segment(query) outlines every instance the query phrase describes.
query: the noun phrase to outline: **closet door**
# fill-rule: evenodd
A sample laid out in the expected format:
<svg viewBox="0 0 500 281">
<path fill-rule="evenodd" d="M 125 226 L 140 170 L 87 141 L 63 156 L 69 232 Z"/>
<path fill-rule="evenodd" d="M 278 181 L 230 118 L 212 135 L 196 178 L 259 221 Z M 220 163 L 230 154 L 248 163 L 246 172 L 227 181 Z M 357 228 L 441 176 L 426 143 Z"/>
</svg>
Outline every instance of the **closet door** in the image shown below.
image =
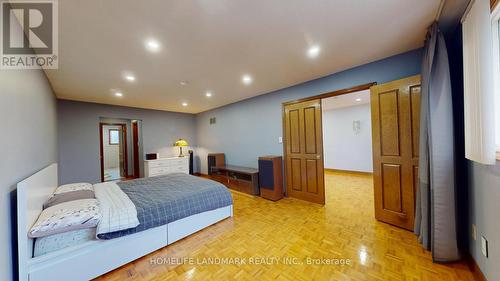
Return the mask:
<svg viewBox="0 0 500 281">
<path fill-rule="evenodd" d="M 419 131 L 420 109 L 420 76 L 418 75 L 371 87 L 372 140 L 373 146 L 375 206 L 375 215 L 378 220 L 410 230 L 414 228 L 415 202 L 415 192 L 418 185 Z"/>
</svg>

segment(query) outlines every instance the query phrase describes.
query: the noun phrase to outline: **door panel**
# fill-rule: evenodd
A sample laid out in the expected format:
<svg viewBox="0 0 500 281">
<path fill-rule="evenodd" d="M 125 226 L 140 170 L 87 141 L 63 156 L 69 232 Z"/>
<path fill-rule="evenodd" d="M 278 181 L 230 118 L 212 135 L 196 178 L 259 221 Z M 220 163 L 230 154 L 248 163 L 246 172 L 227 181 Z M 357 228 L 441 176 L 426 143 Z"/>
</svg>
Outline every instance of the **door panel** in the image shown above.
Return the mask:
<svg viewBox="0 0 500 281">
<path fill-rule="evenodd" d="M 307 159 L 306 162 L 307 183 L 307 192 L 315 194 L 319 193 L 318 192 L 318 185 L 317 176 L 318 172 L 317 165 L 317 161 L 315 160 Z"/>
<path fill-rule="evenodd" d="M 315 115 L 316 108 L 314 107 L 306 107 L 308 108 L 304 108 L 304 128 L 305 134 L 304 132 L 305 140 L 305 153 L 310 154 L 316 154 L 317 150 L 316 146 L 317 144 L 317 139 L 316 141 L 317 136 L 316 131 L 316 113 Z"/>
<path fill-rule="evenodd" d="M 418 150 L 420 106 L 420 76 L 418 75 L 371 87 L 372 129 L 374 172 L 375 215 L 378 220 L 398 226 L 413 231 L 414 218 L 416 179 L 418 175 Z"/>
<path fill-rule="evenodd" d="M 383 200 L 383 209 L 395 212 L 402 212 L 401 200 L 402 196 L 401 191 L 401 166 L 392 164 L 383 164 L 382 168 Z"/>
<path fill-rule="evenodd" d="M 325 200 L 324 195 L 323 151 L 322 142 L 321 115 L 321 103 L 319 99 L 291 104 L 284 106 L 285 143 L 286 183 L 288 196 L 320 204 L 324 204 Z"/>
<path fill-rule="evenodd" d="M 301 191 L 302 183 L 302 175 L 301 164 L 301 160 L 297 158 L 294 159 L 290 159 L 290 163 L 292 163 L 288 166 L 291 168 L 292 179 L 291 184 L 293 189 L 299 191 Z"/>
<path fill-rule="evenodd" d="M 290 135 L 289 142 L 291 146 L 291 152 L 294 153 L 300 153 L 300 144 L 299 123 L 300 125 L 299 118 L 299 110 L 291 110 L 289 114 L 289 121 Z"/>
<path fill-rule="evenodd" d="M 379 111 L 382 152 L 382 155 L 388 156 L 390 155 L 395 156 L 399 156 L 399 121 L 398 98 L 399 94 L 397 90 L 379 94 Z"/>
</svg>

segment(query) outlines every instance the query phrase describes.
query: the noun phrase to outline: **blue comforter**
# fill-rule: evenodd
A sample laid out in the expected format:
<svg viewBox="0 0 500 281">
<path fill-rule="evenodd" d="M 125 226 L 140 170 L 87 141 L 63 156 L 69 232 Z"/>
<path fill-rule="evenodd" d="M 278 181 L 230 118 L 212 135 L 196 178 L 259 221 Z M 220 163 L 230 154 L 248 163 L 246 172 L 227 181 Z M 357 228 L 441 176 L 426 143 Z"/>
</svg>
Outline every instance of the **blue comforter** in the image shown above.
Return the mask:
<svg viewBox="0 0 500 281">
<path fill-rule="evenodd" d="M 112 239 L 128 235 L 166 224 L 192 215 L 227 206 L 232 205 L 232 198 L 230 193 L 225 186 L 217 182 L 185 174 L 176 173 L 167 175 L 126 181 L 117 183 L 120 188 L 124 191 L 136 206 L 138 218 L 140 223 L 137 227 L 125 230 L 98 235 L 98 239 Z"/>
</svg>

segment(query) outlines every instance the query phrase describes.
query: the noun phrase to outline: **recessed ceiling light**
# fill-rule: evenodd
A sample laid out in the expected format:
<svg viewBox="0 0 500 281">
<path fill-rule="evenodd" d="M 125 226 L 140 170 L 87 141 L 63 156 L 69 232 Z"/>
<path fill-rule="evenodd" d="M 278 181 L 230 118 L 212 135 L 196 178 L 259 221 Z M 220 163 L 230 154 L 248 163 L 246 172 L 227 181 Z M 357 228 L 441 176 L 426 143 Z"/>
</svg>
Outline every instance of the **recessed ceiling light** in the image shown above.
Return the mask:
<svg viewBox="0 0 500 281">
<path fill-rule="evenodd" d="M 307 54 L 309 58 L 315 58 L 319 55 L 320 51 L 321 50 L 319 46 L 315 45 L 313 46 L 312 46 L 308 49 Z"/>
<path fill-rule="evenodd" d="M 182 105 L 182 106 L 187 107 L 188 105 L 188 103 L 187 102 L 183 102 Z"/>
<path fill-rule="evenodd" d="M 153 39 L 150 39 L 146 41 L 145 45 L 148 50 L 152 52 L 156 52 L 160 50 L 160 43 L 157 41 Z"/>
<path fill-rule="evenodd" d="M 181 80 L 180 85 L 185 86 L 189 84 L 189 82 L 187 81 L 182 81 Z"/>
<path fill-rule="evenodd" d="M 253 80 L 251 76 L 249 75 L 244 75 L 242 78 L 242 82 L 246 85 L 247 85 L 251 84 Z"/>
<path fill-rule="evenodd" d="M 361 98 L 356 98 L 356 101 L 359 102 L 361 101 Z"/>
<path fill-rule="evenodd" d="M 210 92 L 206 92 L 205 95 L 207 97 L 211 97 L 212 95 L 212 93 Z"/>
<path fill-rule="evenodd" d="M 117 97 L 123 97 L 123 93 L 119 92 L 116 92 L 115 95 Z"/>
<path fill-rule="evenodd" d="M 131 75 L 125 75 L 125 79 L 128 81 L 132 82 L 135 81 L 136 77 L 135 79 L 135 76 Z"/>
</svg>

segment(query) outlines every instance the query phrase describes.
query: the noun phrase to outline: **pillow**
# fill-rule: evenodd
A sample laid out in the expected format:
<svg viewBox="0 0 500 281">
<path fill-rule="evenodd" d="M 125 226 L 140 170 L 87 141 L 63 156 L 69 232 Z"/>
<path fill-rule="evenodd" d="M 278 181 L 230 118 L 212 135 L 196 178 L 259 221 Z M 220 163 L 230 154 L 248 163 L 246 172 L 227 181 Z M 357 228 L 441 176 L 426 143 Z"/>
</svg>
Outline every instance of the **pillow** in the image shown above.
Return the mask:
<svg viewBox="0 0 500 281">
<path fill-rule="evenodd" d="M 95 199 L 95 196 L 94 191 L 90 190 L 75 190 L 77 191 L 63 192 L 65 193 L 53 194 L 43 205 L 43 209 L 44 209 L 66 202 L 83 199 Z"/>
<path fill-rule="evenodd" d="M 55 190 L 54 194 L 59 194 L 63 193 L 68 192 L 79 190 L 89 190 L 93 191 L 93 185 L 89 183 L 70 183 L 72 184 L 68 184 L 60 186 Z"/>
<path fill-rule="evenodd" d="M 39 217 L 28 233 L 28 237 L 35 238 L 42 237 L 74 230 L 96 227 L 100 220 L 101 216 L 98 200 L 96 199 L 83 199 L 66 202 L 56 205 L 43 210 Z"/>
</svg>

